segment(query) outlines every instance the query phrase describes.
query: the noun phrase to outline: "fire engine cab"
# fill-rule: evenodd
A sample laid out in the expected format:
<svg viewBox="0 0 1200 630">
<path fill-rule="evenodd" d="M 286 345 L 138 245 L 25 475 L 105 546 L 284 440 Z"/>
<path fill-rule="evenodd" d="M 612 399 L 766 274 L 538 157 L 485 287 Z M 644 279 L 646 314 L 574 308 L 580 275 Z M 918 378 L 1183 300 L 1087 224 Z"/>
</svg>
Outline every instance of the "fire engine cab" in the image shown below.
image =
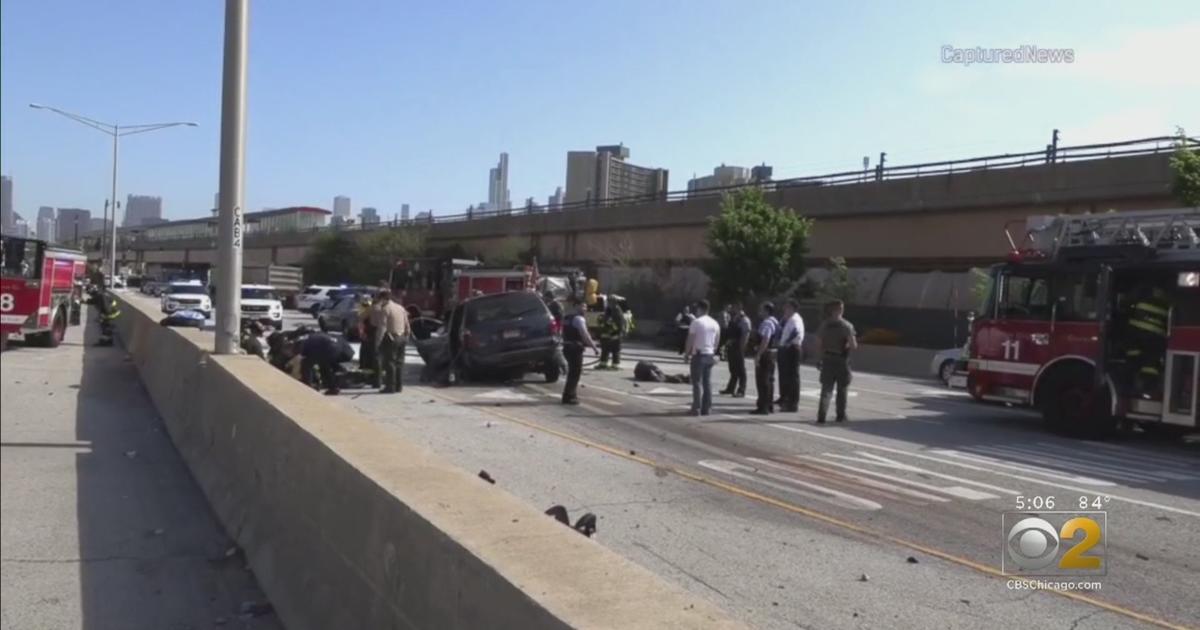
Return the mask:
<svg viewBox="0 0 1200 630">
<path fill-rule="evenodd" d="M 1179 432 L 1196 431 L 1200 369 L 1200 208 L 1030 218 L 1020 246 L 1009 236 L 1012 249 L 1008 262 L 992 267 L 990 296 L 981 314 L 972 322 L 967 379 L 968 392 L 977 399 L 1032 405 L 1040 410 L 1051 430 L 1080 435 L 1103 436 L 1123 422 L 1138 423 L 1148 431 Z"/>
<path fill-rule="evenodd" d="M 56 347 L 63 340 L 68 326 L 79 322 L 82 299 L 82 286 L 86 271 L 86 257 L 82 252 L 52 246 L 43 241 L 4 235 L 0 239 L 0 249 L 2 256 L 0 263 L 0 332 L 6 342 L 11 334 L 23 334 L 30 345 Z"/>
</svg>

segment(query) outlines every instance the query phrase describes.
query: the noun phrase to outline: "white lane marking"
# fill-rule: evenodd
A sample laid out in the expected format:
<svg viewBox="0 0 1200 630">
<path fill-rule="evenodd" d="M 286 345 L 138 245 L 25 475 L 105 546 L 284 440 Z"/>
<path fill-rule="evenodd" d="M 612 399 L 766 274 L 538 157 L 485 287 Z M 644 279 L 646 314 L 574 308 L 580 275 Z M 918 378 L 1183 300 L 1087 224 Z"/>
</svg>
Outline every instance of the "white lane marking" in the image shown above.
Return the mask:
<svg viewBox="0 0 1200 630">
<path fill-rule="evenodd" d="M 1135 482 L 1160 482 L 1166 480 L 1162 476 L 1139 470 L 1097 464 L 1067 456 L 1050 454 L 1042 454 L 1030 449 L 989 446 L 974 446 L 967 453 L 985 456 L 990 455 L 1025 464 L 1045 466 L 1066 472 L 1067 470 L 1102 477 L 1123 479 Z"/>
<path fill-rule="evenodd" d="M 1109 455 L 1094 454 L 1098 457 L 1114 457 L 1127 460 L 1142 466 L 1160 466 L 1166 464 L 1187 468 L 1195 468 L 1200 467 L 1200 459 L 1188 459 L 1165 454 L 1132 452 L 1120 446 L 1108 444 L 1092 442 L 1087 444 L 1088 450 L 1097 449 L 1108 451 Z M 1049 445 L 1046 443 L 1038 443 L 1042 445 Z"/>
<path fill-rule="evenodd" d="M 830 473 L 853 480 L 859 484 L 900 495 L 904 495 L 932 502 L 949 502 L 948 498 L 933 495 L 868 478 L 863 476 L 823 468 Z M 774 467 L 796 474 L 804 474 L 804 471 L 772 461 L 756 458 L 748 458 L 748 461 L 767 466 Z M 822 464 L 843 467 L 852 470 L 852 468 L 846 467 L 830 462 L 826 462 L 817 458 L 804 458 Z"/>
<path fill-rule="evenodd" d="M 496 400 L 521 401 L 528 401 L 533 399 L 527 394 L 504 389 L 497 389 L 474 394 L 472 398 L 480 398 Z"/>
<path fill-rule="evenodd" d="M 1044 476 L 1053 479 L 1057 479 L 1073 483 L 1078 483 L 1100 487 L 1112 487 L 1118 485 L 1114 482 L 1078 475 L 1054 469 L 1031 465 L 1014 463 L 979 454 L 961 452 L 953 449 L 930 449 L 932 453 L 946 457 L 965 460 L 969 462 Z"/>
<path fill-rule="evenodd" d="M 1016 496 L 1020 492 L 980 482 L 944 474 L 895 461 L 874 454 L 858 451 L 859 458 L 833 453 L 824 453 L 825 457 L 880 466 L 927 476 L 945 479 L 963 484 L 979 486 L 1004 494 Z M 984 492 L 961 486 L 940 487 L 879 472 L 849 466 L 841 463 L 825 462 L 826 463 L 858 472 L 883 478 L 931 491 L 943 493 L 958 498 L 974 501 L 989 499 L 999 499 L 998 495 Z"/>
<path fill-rule="evenodd" d="M 700 460 L 697 465 L 731 476 L 751 481 L 774 489 L 828 502 L 848 509 L 873 511 L 882 509 L 882 505 L 873 501 L 814 484 L 757 470 L 735 462 L 724 460 Z M 761 478 L 765 476 L 785 482 L 779 483 Z M 807 488 L 807 491 L 800 488 Z"/>
<path fill-rule="evenodd" d="M 820 393 L 819 390 L 811 389 L 806 389 L 801 392 L 802 397 L 819 398 Z M 858 392 L 854 391 L 850 391 L 846 393 L 848 397 L 853 398 L 858 396 Z"/>
<path fill-rule="evenodd" d="M 620 395 L 626 396 L 661 405 L 670 405 L 674 406 L 679 404 L 675 402 L 643 395 L 636 394 L 591 384 L 589 384 L 585 387 Z"/>
<path fill-rule="evenodd" d="M 676 394 L 681 395 L 690 395 L 690 392 L 664 387 L 657 387 L 647 392 L 647 393 L 653 395 L 672 395 Z"/>
<path fill-rule="evenodd" d="M 1019 480 L 1087 494 L 1096 493 L 1096 488 L 1087 488 L 1059 483 L 998 470 L 992 470 L 958 461 L 942 459 L 904 450 L 843 437 L 824 432 L 777 424 L 766 424 L 780 430 L 795 432 L 818 438 L 852 444 L 859 446 L 932 461 Z M 1103 493 L 1112 500 L 1200 518 L 1200 512 L 1192 511 L 1156 503 L 1113 494 L 1109 492 Z"/>
</svg>

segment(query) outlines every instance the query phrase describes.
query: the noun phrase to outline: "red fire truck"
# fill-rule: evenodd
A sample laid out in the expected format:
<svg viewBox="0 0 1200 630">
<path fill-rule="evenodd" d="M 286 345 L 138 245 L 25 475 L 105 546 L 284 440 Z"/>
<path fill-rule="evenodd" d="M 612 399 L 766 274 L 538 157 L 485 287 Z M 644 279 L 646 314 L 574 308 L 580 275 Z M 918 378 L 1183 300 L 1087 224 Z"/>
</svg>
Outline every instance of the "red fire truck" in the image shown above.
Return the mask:
<svg viewBox="0 0 1200 630">
<path fill-rule="evenodd" d="M 1111 432 L 1122 421 L 1135 422 L 1152 431 L 1175 432 L 1196 431 L 1200 369 L 1200 208 L 1030 218 L 1021 246 L 1008 237 L 1013 249 L 1007 262 L 993 267 L 990 295 L 983 312 L 972 322 L 967 379 L 968 391 L 977 399 L 1032 405 L 1040 409 L 1051 430 L 1097 437 Z M 1167 335 L 1147 337 L 1131 326 L 1134 305 L 1154 299 L 1166 313 Z"/>
<path fill-rule="evenodd" d="M 0 268 L 0 330 L 6 342 L 10 334 L 22 333 L 31 345 L 55 347 L 62 341 L 68 326 L 79 322 L 82 286 L 86 273 L 86 256 L 81 252 L 49 245 L 43 241 L 7 236 L 2 236 L 0 242 L 3 258 Z"/>
</svg>

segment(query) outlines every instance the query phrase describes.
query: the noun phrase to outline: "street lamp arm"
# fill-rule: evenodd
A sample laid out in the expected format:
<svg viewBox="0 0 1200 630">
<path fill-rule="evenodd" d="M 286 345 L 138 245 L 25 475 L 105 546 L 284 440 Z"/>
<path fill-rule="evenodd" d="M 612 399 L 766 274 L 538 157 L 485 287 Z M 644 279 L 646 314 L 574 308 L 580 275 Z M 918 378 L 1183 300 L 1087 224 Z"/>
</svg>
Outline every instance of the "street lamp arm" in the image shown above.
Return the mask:
<svg viewBox="0 0 1200 630">
<path fill-rule="evenodd" d="M 123 126 L 119 127 L 118 136 L 123 136 L 154 131 L 167 128 L 179 126 L 187 126 L 194 127 L 199 126 L 195 123 L 191 122 L 170 122 L 168 123 L 160 123 L 140 125 Z"/>
<path fill-rule="evenodd" d="M 111 135 L 115 134 L 117 129 L 116 125 L 101 122 L 87 117 L 62 110 L 54 107 L 36 104 L 30 104 L 30 108 L 46 110 L 63 116 L 90 127 Z"/>
</svg>

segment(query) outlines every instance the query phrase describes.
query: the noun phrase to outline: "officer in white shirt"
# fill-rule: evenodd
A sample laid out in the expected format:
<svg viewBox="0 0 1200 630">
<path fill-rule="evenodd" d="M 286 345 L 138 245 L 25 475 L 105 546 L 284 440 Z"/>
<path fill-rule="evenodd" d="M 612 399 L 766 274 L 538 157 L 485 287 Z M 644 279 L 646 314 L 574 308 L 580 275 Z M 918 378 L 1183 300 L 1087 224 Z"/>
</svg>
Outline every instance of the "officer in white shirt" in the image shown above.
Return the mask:
<svg viewBox="0 0 1200 630">
<path fill-rule="evenodd" d="M 783 321 L 778 354 L 778 367 L 780 390 L 779 404 L 782 412 L 797 412 L 800 398 L 800 376 L 801 350 L 805 332 L 803 320 L 798 311 L 798 301 L 790 298 L 785 304 L 783 310 Z"/>
<path fill-rule="evenodd" d="M 693 391 L 691 416 L 708 416 L 712 405 L 712 390 L 711 377 L 720 331 L 720 327 L 717 321 L 708 315 L 710 305 L 707 300 L 702 300 L 697 303 L 695 310 L 696 318 L 689 326 L 685 349 L 685 358 L 690 361 L 690 379 Z"/>
</svg>

